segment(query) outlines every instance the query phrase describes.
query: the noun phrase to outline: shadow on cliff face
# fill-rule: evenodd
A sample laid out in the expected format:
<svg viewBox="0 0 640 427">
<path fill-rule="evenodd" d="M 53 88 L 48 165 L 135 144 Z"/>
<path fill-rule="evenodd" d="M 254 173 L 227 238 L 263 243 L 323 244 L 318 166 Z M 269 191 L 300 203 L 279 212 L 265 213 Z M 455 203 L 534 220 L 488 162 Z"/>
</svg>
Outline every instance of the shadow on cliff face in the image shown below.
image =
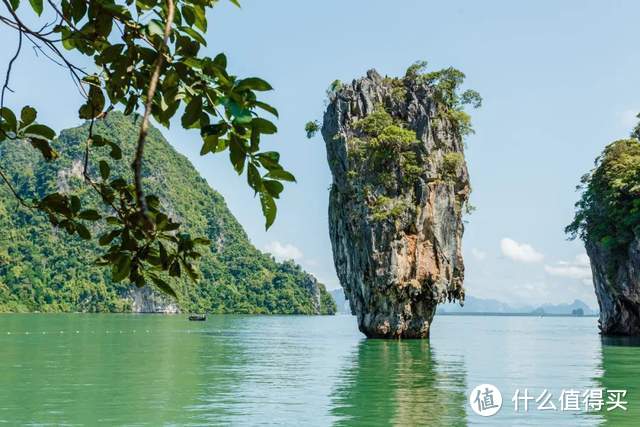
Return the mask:
<svg viewBox="0 0 640 427">
<path fill-rule="evenodd" d="M 336 417 L 336 425 L 406 425 L 455 426 L 467 424 L 465 408 L 466 404 L 465 385 L 466 370 L 463 361 L 439 363 L 434 351 L 426 341 L 404 341 L 362 340 L 356 350 L 349 358 L 337 386 L 332 393 L 332 415 Z"/>
</svg>

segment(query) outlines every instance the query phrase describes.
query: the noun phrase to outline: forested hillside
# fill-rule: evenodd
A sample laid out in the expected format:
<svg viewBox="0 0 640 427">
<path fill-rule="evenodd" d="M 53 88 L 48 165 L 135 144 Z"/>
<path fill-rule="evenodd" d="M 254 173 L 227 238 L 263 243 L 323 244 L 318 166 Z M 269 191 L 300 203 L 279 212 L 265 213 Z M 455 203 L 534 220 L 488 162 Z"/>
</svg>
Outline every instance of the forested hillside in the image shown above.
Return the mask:
<svg viewBox="0 0 640 427">
<path fill-rule="evenodd" d="M 228 313 L 334 314 L 335 304 L 323 285 L 293 262 L 278 263 L 270 255 L 262 253 L 253 246 L 242 228 L 227 208 L 221 195 L 211 188 L 186 158 L 175 151 L 155 128 L 148 136 L 144 169 L 144 184 L 149 191 L 158 195 L 175 219 L 183 223 L 186 230 L 195 236 L 204 236 L 211 240 L 211 247 L 202 249 L 203 255 L 199 262 L 202 278 L 197 284 L 183 278 L 171 283 L 179 296 L 178 302 L 182 311 Z M 0 311 L 56 311 L 119 312 L 131 310 L 130 283 L 111 283 L 107 270 L 93 264 L 99 252 L 97 245 L 53 228 L 43 216 L 20 206 L 4 184 L 0 188 Z M 82 179 L 83 159 L 89 127 L 85 125 L 62 132 L 54 145 L 61 157 L 53 163 L 46 163 L 33 153 L 33 148 L 26 143 L 6 141 L 0 144 L 0 163 L 15 184 L 20 195 L 26 199 L 57 191 L 72 192 L 87 200 L 95 196 L 86 189 Z M 120 144 L 125 159 L 133 157 L 133 148 L 138 129 L 132 119 L 113 111 L 107 118 L 96 122 L 94 132 Z M 92 148 L 89 173 L 99 177 L 98 161 L 108 159 L 108 147 Z M 128 172 L 128 162 L 115 162 L 112 166 L 111 179 Z"/>
</svg>

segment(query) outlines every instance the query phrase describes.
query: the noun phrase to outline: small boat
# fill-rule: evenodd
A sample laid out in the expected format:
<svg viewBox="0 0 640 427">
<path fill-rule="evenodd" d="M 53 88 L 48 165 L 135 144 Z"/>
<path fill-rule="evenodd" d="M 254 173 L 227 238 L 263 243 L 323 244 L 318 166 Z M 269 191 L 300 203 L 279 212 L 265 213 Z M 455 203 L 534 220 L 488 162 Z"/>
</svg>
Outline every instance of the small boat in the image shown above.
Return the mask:
<svg viewBox="0 0 640 427">
<path fill-rule="evenodd" d="M 206 321 L 207 318 L 206 315 L 190 315 L 188 319 L 190 320 L 188 321 Z"/>
</svg>

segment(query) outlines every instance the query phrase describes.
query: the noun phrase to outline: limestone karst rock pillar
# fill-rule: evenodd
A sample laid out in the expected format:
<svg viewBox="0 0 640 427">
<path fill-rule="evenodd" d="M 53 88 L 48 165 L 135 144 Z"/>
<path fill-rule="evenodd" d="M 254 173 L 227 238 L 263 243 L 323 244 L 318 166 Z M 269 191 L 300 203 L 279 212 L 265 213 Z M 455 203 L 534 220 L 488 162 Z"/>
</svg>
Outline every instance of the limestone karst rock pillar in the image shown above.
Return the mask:
<svg viewBox="0 0 640 427">
<path fill-rule="evenodd" d="M 462 138 L 469 117 L 458 107 L 447 103 L 433 79 L 415 77 L 383 78 L 373 69 L 364 77 L 333 89 L 323 120 L 322 132 L 333 177 L 329 207 L 329 227 L 336 270 L 360 329 L 368 337 L 393 338 L 427 338 L 437 304 L 446 301 L 462 301 L 464 297 L 463 283 L 464 273 L 461 244 L 464 227 L 462 217 L 470 192 L 470 188 Z"/>
</svg>

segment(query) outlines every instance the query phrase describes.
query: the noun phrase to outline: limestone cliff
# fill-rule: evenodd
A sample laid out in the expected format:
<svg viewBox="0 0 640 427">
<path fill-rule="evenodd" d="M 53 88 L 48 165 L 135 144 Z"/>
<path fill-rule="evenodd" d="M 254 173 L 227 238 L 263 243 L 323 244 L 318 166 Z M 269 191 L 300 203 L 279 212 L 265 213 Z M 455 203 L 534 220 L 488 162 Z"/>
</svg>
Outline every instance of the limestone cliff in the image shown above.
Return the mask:
<svg viewBox="0 0 640 427">
<path fill-rule="evenodd" d="M 464 301 L 464 267 L 461 251 L 463 228 L 462 215 L 471 189 L 464 155 L 463 133 L 468 129 L 468 117 L 461 109 L 454 91 L 461 80 L 451 83 L 447 75 L 407 76 L 402 79 L 382 77 L 372 69 L 366 76 L 347 85 L 334 85 L 323 120 L 322 132 L 333 177 L 329 206 L 329 227 L 336 270 L 352 311 L 357 317 L 360 330 L 369 337 L 400 338 L 427 338 L 437 304 L 446 301 Z M 442 70 L 451 73 L 458 70 Z"/>
<path fill-rule="evenodd" d="M 170 298 L 147 286 L 140 288 L 133 286 L 128 289 L 127 298 L 131 303 L 131 312 L 136 313 L 151 313 L 174 314 L 180 313 L 180 310 L 176 302 Z"/>
<path fill-rule="evenodd" d="M 602 154 L 596 159 L 595 168 L 583 177 L 581 182 L 582 196 L 576 204 L 576 213 L 574 221 L 565 229 L 572 238 L 579 237 L 583 240 L 590 260 L 594 285 L 600 308 L 600 329 L 604 335 L 640 335 L 640 203 L 640 141 L 635 137 L 628 139 L 618 140 L 606 146 Z"/>
<path fill-rule="evenodd" d="M 591 263 L 594 285 L 600 308 L 600 316 L 599 323 L 601 331 L 607 335 L 640 335 L 640 239 L 636 238 L 628 246 L 626 257 L 622 260 L 608 249 L 597 243 L 589 241 L 585 244 Z"/>
</svg>

